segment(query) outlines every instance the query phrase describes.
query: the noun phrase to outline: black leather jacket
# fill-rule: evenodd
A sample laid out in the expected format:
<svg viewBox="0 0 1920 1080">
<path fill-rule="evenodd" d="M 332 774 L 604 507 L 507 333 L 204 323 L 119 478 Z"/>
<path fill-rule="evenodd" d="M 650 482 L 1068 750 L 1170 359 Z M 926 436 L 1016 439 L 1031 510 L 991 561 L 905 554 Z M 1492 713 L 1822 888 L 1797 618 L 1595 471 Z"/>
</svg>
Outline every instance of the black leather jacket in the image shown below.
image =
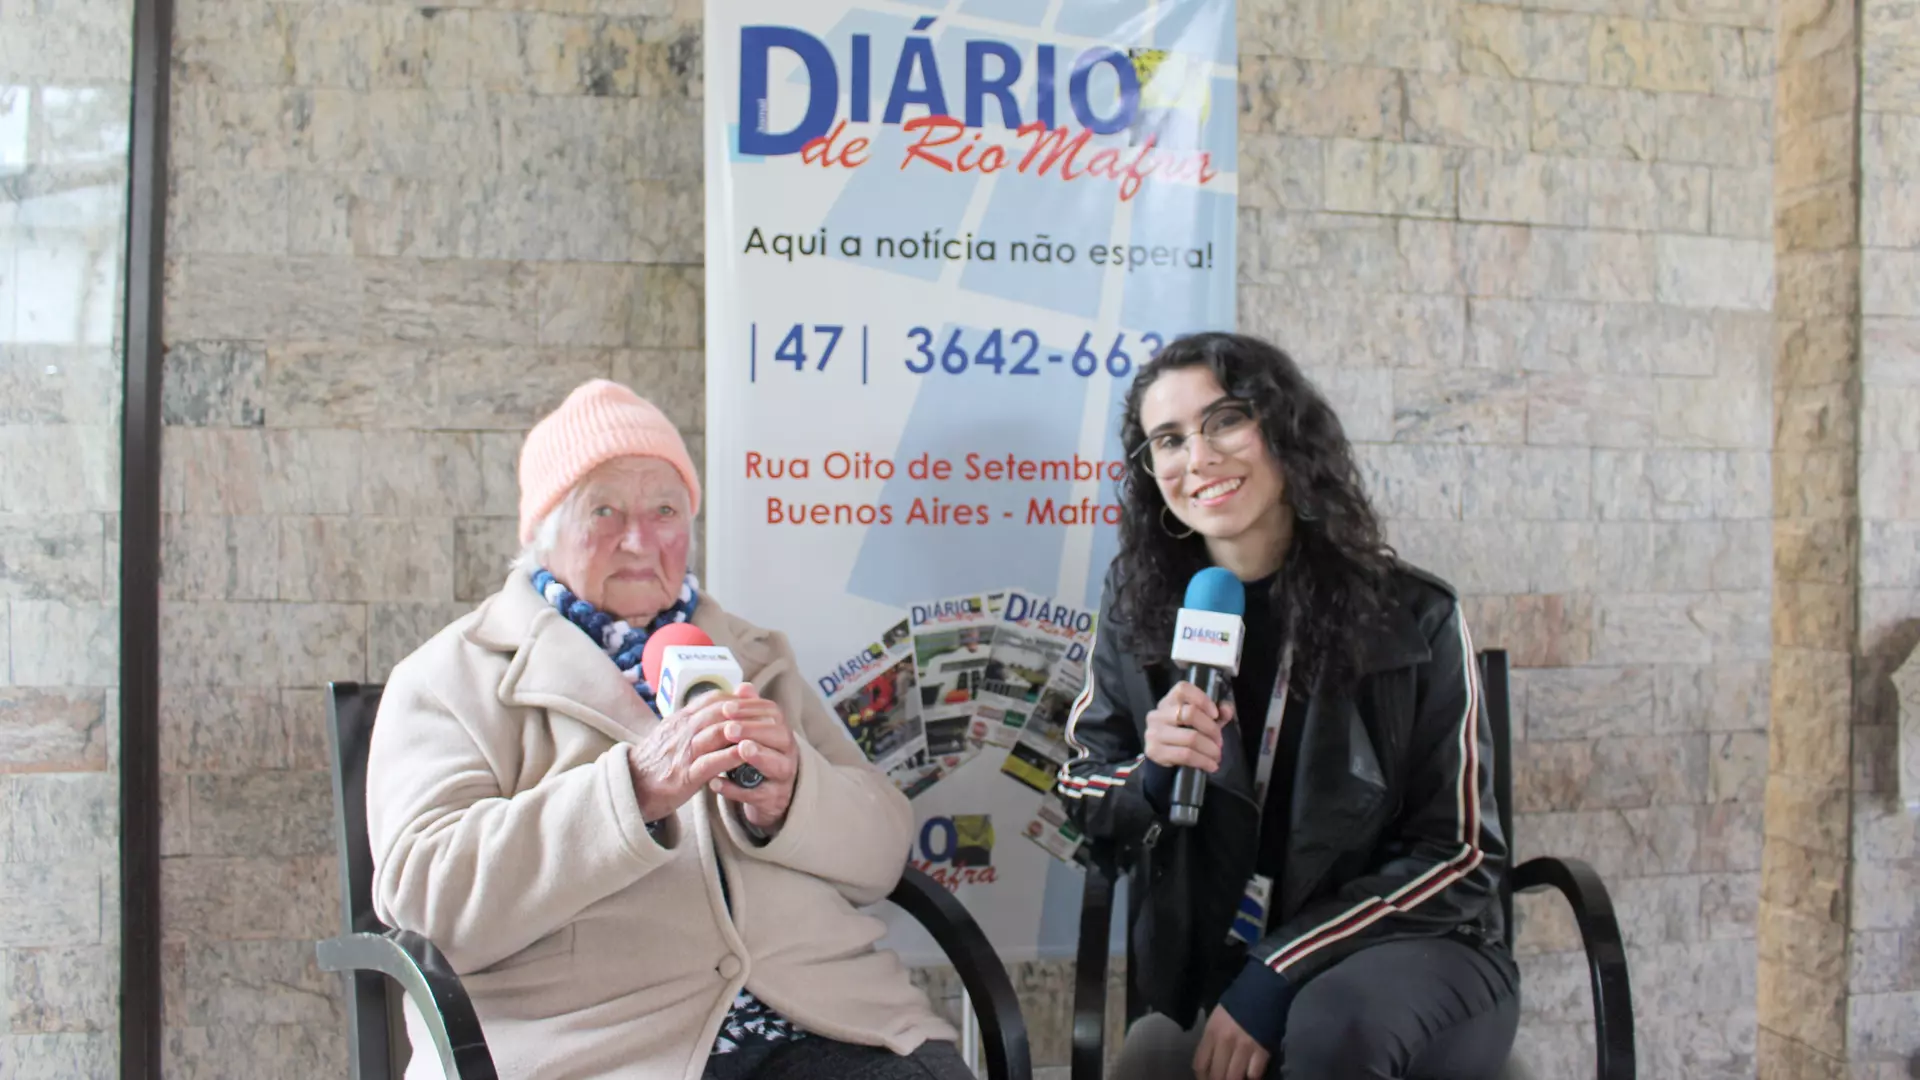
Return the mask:
<svg viewBox="0 0 1920 1080">
<path fill-rule="evenodd" d="M 1499 884 L 1510 857 L 1495 805 L 1492 736 L 1486 721 L 1473 647 L 1452 588 L 1422 571 L 1405 566 L 1395 574 L 1387 622 L 1342 686 L 1323 677 L 1311 689 L 1292 794 L 1292 822 L 1282 879 L 1276 885 L 1265 937 L 1249 951 L 1296 985 L 1362 947 L 1389 940 L 1455 934 L 1505 957 Z M 1221 769 L 1210 777 L 1199 824 L 1183 829 L 1161 820 L 1142 790 L 1145 717 L 1179 676 L 1166 660 L 1144 664 L 1125 651 L 1113 610 L 1114 574 L 1109 571 L 1086 685 L 1071 712 L 1067 733 L 1075 755 L 1062 770 L 1058 787 L 1077 822 L 1125 866 L 1143 869 L 1147 887 L 1131 929 L 1137 983 L 1151 1007 L 1186 1026 L 1222 989 L 1208 978 L 1231 960 L 1226 930 L 1255 863 L 1259 812 L 1252 798 L 1252 767 L 1238 737 L 1224 739 Z"/>
</svg>

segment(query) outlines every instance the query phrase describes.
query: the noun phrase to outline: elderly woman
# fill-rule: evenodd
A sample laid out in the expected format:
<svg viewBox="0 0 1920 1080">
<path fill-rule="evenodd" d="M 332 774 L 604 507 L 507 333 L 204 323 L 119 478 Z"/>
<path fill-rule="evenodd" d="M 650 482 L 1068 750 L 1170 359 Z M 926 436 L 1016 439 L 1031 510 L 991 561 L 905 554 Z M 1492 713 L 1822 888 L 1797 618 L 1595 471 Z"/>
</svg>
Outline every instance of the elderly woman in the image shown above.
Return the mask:
<svg viewBox="0 0 1920 1080">
<path fill-rule="evenodd" d="M 874 948 L 885 924 L 856 908 L 887 896 L 904 869 L 912 822 L 908 801 L 871 767 L 802 677 L 786 637 L 726 613 L 686 570 L 701 490 L 682 438 L 657 408 L 623 387 L 600 379 L 582 386 L 528 434 L 519 462 L 521 556 L 501 590 L 397 665 L 385 690 L 368 765 L 367 796 L 378 916 L 434 940 L 464 980 L 503 1078 L 801 1079 L 970 1078 L 940 1020 L 894 954 Z M 733 694 L 705 696 L 663 718 L 639 669 L 647 636 L 665 624 L 689 620 L 734 654 L 748 681 Z M 765 777 L 745 790 L 725 775 L 745 763 Z M 431 1054 L 414 1054 L 410 1079 L 438 1074 Z M 413 1045 L 427 1046 L 420 1018 L 408 1010 Z"/>
</svg>

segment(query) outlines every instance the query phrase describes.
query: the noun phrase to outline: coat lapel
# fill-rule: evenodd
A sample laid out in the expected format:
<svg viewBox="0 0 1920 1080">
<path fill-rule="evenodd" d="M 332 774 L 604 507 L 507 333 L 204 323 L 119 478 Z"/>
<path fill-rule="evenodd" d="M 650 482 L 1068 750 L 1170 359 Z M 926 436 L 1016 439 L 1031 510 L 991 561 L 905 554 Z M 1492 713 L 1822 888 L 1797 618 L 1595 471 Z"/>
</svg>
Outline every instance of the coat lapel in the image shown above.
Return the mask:
<svg viewBox="0 0 1920 1080">
<path fill-rule="evenodd" d="M 1219 770 L 1209 778 L 1209 786 L 1218 787 L 1234 794 L 1253 806 L 1253 769 L 1245 751 L 1246 727 L 1251 726 L 1265 727 L 1267 701 L 1249 704 L 1240 702 L 1235 698 L 1236 714 L 1234 720 L 1223 732 L 1221 743 L 1221 762 Z"/>
<path fill-rule="evenodd" d="M 526 574 L 516 571 L 480 611 L 468 638 L 483 647 L 513 656 L 497 691 L 500 700 L 507 705 L 544 708 L 574 718 L 618 741 L 628 741 L 660 721 L 594 640 L 541 597 Z M 740 625 L 712 597 L 702 594 L 691 621 L 719 645 L 733 651 L 746 680 L 761 688 L 791 668 L 758 634 L 741 634 Z"/>
<path fill-rule="evenodd" d="M 1317 678 L 1308 702 L 1292 794 L 1292 827 L 1279 909 L 1284 917 L 1297 910 L 1320 886 L 1340 853 L 1351 848 L 1354 836 L 1367 834 L 1386 805 L 1387 785 L 1378 748 L 1355 698 L 1358 683 L 1371 676 L 1421 663 L 1431 658 L 1431 650 L 1415 621 L 1403 607 L 1396 606 L 1388 611 L 1385 624 L 1363 644 L 1352 682 L 1339 686 L 1323 673 Z"/>
<path fill-rule="evenodd" d="M 1320 682 L 1308 704 L 1291 797 L 1292 823 L 1276 913 L 1281 919 L 1291 917 L 1325 880 L 1339 854 L 1349 847 L 1385 798 L 1385 788 L 1355 781 L 1355 770 L 1379 775 L 1375 750 L 1350 695 Z"/>
<path fill-rule="evenodd" d="M 483 609 L 468 637 L 483 647 L 513 654 L 497 692 L 500 702 L 512 706 L 544 708 L 570 717 L 618 741 L 629 741 L 659 721 L 597 643 L 538 594 L 527 576 L 516 571 Z"/>
</svg>

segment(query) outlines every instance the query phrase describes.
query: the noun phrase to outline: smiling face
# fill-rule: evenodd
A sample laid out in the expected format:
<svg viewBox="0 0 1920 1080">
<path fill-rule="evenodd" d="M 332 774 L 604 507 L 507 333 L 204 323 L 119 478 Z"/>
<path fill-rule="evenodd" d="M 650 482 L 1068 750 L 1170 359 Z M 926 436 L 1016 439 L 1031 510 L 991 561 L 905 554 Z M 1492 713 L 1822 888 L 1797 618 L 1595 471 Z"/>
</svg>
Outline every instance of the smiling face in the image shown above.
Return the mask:
<svg viewBox="0 0 1920 1080">
<path fill-rule="evenodd" d="M 1243 559 L 1224 559 L 1222 548 L 1262 545 L 1283 547 L 1291 526 L 1282 470 L 1263 437 L 1250 405 L 1228 396 L 1209 366 L 1195 365 L 1165 371 L 1143 392 L 1139 416 L 1148 441 L 1142 455 L 1169 510 L 1184 525 L 1205 538 L 1217 561 L 1228 566 Z"/>
<path fill-rule="evenodd" d="M 642 626 L 672 604 L 678 596 L 686 571 L 691 541 L 690 494 L 671 464 L 656 458 L 622 457 L 606 462 L 587 475 L 560 511 L 558 535 L 547 557 L 547 568 L 570 590 L 600 610 Z"/>
</svg>

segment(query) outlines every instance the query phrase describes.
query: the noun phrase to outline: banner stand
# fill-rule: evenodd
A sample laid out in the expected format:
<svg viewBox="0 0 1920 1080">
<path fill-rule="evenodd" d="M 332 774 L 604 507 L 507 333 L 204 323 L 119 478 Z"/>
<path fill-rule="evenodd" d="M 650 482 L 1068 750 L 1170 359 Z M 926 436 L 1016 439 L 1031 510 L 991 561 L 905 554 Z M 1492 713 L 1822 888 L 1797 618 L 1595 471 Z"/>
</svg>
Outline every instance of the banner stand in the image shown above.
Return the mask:
<svg viewBox="0 0 1920 1080">
<path fill-rule="evenodd" d="M 1084 843 L 1050 789 L 1069 752 L 1064 727 L 1095 639 L 1101 580 L 1115 552 L 1125 462 L 1116 420 L 1136 371 L 1179 334 L 1234 325 L 1238 68 L 1233 0 L 708 0 L 705 41 L 707 585 L 732 611 L 790 636 L 803 669 L 863 753 L 912 799 L 918 824 L 906 857 L 957 892 L 1006 961 L 1074 955 Z M 910 963 L 938 962 L 938 947 L 904 915 L 885 909 L 891 945 Z"/>
</svg>

